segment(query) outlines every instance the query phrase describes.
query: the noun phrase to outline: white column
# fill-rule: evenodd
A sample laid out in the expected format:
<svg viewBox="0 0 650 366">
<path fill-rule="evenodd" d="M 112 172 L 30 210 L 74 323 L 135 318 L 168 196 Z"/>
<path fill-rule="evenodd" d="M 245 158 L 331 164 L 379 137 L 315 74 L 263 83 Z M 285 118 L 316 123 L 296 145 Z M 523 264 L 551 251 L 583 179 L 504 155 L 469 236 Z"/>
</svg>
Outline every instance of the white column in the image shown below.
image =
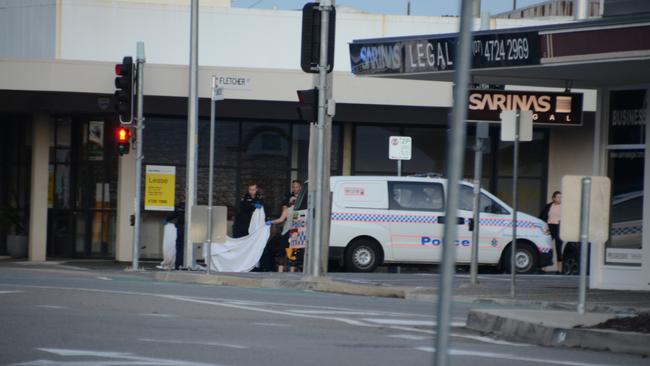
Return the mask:
<svg viewBox="0 0 650 366">
<path fill-rule="evenodd" d="M 32 137 L 31 189 L 30 209 L 28 254 L 30 261 L 46 261 L 47 228 L 48 200 L 49 164 L 49 116 L 44 113 L 38 113 L 33 116 Z"/>
<path fill-rule="evenodd" d="M 135 170 L 135 151 L 129 153 L 119 158 L 118 176 L 117 209 L 116 248 L 115 249 L 115 260 L 122 262 L 128 262 L 132 261 L 133 232 L 134 228 L 130 223 L 130 217 L 134 212 L 135 188 L 135 180 L 134 176 Z"/>
</svg>

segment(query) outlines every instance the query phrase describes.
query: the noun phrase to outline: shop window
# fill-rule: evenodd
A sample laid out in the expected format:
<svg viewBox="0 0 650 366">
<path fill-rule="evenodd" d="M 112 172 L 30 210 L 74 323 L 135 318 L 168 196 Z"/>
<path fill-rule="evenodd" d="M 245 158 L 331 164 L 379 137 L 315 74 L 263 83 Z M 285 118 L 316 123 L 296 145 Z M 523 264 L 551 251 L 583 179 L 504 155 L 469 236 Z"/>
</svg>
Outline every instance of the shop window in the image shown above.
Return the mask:
<svg viewBox="0 0 650 366">
<path fill-rule="evenodd" d="M 242 140 L 240 144 L 241 154 L 240 153 L 242 166 L 252 166 L 257 167 L 262 166 L 266 168 L 276 169 L 280 172 L 288 172 L 289 168 L 288 164 L 291 138 L 289 133 L 290 129 L 289 123 L 265 123 L 250 122 L 242 124 Z"/>
<path fill-rule="evenodd" d="M 214 162 L 215 166 L 234 167 L 238 165 L 240 148 L 240 122 L 216 120 L 215 125 L 214 148 Z M 198 155 L 199 165 L 206 166 L 209 164 L 209 144 L 210 132 L 209 120 L 199 120 L 198 145 Z M 182 135 L 186 137 L 186 130 Z M 186 123 L 182 125 L 186 128 Z"/>
<path fill-rule="evenodd" d="M 647 116 L 647 95 L 646 90 L 618 90 L 611 91 L 609 96 L 608 135 L 608 150 L 607 171 L 612 183 L 612 195 L 610 239 L 606 244 L 605 263 L 613 265 L 634 266 L 641 266 L 641 256 L 643 228 L 643 204 L 645 153 L 645 140 Z"/>
<path fill-rule="evenodd" d="M 545 185 L 542 179 L 520 178 L 518 180 L 518 206 L 517 210 L 527 213 L 533 216 L 537 217 L 541 211 L 541 201 L 545 195 Z M 500 199 L 509 204 L 512 205 L 512 178 L 500 178 L 497 183 L 498 189 L 496 194 Z"/>
<path fill-rule="evenodd" d="M 433 172 L 443 174 L 446 170 L 446 146 L 447 133 L 445 129 L 435 128 L 404 128 L 403 135 L 412 137 L 412 160 L 402 161 L 403 171 L 404 175 Z M 391 173 L 394 174 L 395 168 L 393 165 Z M 384 142 L 387 146 L 388 139 Z M 394 165 L 396 161 L 390 161 Z"/>
<path fill-rule="evenodd" d="M 354 152 L 354 166 L 355 174 L 372 174 L 395 175 L 397 167 L 396 162 L 388 159 L 388 141 L 390 136 L 396 135 L 400 135 L 400 129 L 397 127 L 371 126 L 357 126 L 355 130 L 355 137 L 353 146 Z"/>
<path fill-rule="evenodd" d="M 519 143 L 519 175 L 531 177 L 542 176 L 546 167 L 547 157 L 547 143 L 546 132 L 542 131 L 534 131 L 532 141 Z M 498 156 L 499 161 L 498 168 L 498 174 L 501 176 L 511 176 L 513 171 L 514 142 L 498 142 L 499 149 Z"/>
</svg>

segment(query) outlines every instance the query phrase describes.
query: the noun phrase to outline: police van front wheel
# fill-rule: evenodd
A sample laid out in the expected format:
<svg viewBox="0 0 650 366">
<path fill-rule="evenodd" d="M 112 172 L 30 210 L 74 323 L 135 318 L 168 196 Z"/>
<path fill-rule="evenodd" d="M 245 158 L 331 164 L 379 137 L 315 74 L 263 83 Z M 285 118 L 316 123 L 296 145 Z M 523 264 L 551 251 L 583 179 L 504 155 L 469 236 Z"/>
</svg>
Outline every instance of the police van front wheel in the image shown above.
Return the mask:
<svg viewBox="0 0 650 366">
<path fill-rule="evenodd" d="M 354 272 L 373 272 L 380 263 L 381 254 L 377 244 L 369 239 L 357 239 L 347 248 L 345 256 L 345 267 L 347 271 Z"/>
<path fill-rule="evenodd" d="M 533 273 L 538 267 L 537 251 L 528 243 L 517 240 L 517 250 L 515 258 L 515 262 L 517 270 L 517 273 Z M 511 246 L 507 246 L 509 247 L 503 252 L 502 263 L 504 269 L 506 273 L 511 273 Z"/>
</svg>

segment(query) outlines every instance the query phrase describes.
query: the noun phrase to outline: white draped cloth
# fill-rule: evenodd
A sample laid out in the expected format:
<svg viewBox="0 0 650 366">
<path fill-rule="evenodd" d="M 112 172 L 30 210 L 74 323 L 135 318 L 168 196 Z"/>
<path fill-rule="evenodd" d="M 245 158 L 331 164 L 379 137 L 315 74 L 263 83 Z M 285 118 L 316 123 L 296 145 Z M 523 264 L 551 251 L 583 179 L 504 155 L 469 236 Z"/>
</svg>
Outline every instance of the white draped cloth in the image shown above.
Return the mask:
<svg viewBox="0 0 650 366">
<path fill-rule="evenodd" d="M 249 235 L 239 238 L 234 238 L 226 237 L 225 242 L 221 243 L 211 242 L 211 270 L 222 272 L 246 272 L 250 271 L 258 264 L 270 235 L 270 226 L 265 224 L 265 213 L 263 208 L 259 208 L 254 211 L 249 226 Z M 204 256 L 207 260 L 207 246 L 204 246 Z"/>
<path fill-rule="evenodd" d="M 177 230 L 176 226 L 172 223 L 167 223 L 164 225 L 163 238 L 163 260 L 157 268 L 164 269 L 174 269 L 175 265 L 176 253 L 176 248 Z"/>
</svg>

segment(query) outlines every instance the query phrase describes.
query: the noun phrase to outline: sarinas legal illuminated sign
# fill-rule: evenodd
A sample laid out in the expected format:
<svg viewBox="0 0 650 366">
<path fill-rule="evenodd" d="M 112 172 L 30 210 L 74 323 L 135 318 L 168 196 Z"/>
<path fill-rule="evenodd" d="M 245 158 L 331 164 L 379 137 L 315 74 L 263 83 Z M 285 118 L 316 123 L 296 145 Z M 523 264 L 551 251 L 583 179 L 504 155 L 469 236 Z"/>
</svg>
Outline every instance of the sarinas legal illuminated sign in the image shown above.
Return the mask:
<svg viewBox="0 0 650 366">
<path fill-rule="evenodd" d="M 564 125 L 582 125 L 582 117 L 583 95 L 575 93 L 529 92 L 493 90 L 470 90 L 469 94 L 468 113 L 467 119 L 471 121 L 500 122 L 500 113 L 505 110 L 529 110 L 533 112 L 533 122 L 537 124 Z"/>
</svg>

